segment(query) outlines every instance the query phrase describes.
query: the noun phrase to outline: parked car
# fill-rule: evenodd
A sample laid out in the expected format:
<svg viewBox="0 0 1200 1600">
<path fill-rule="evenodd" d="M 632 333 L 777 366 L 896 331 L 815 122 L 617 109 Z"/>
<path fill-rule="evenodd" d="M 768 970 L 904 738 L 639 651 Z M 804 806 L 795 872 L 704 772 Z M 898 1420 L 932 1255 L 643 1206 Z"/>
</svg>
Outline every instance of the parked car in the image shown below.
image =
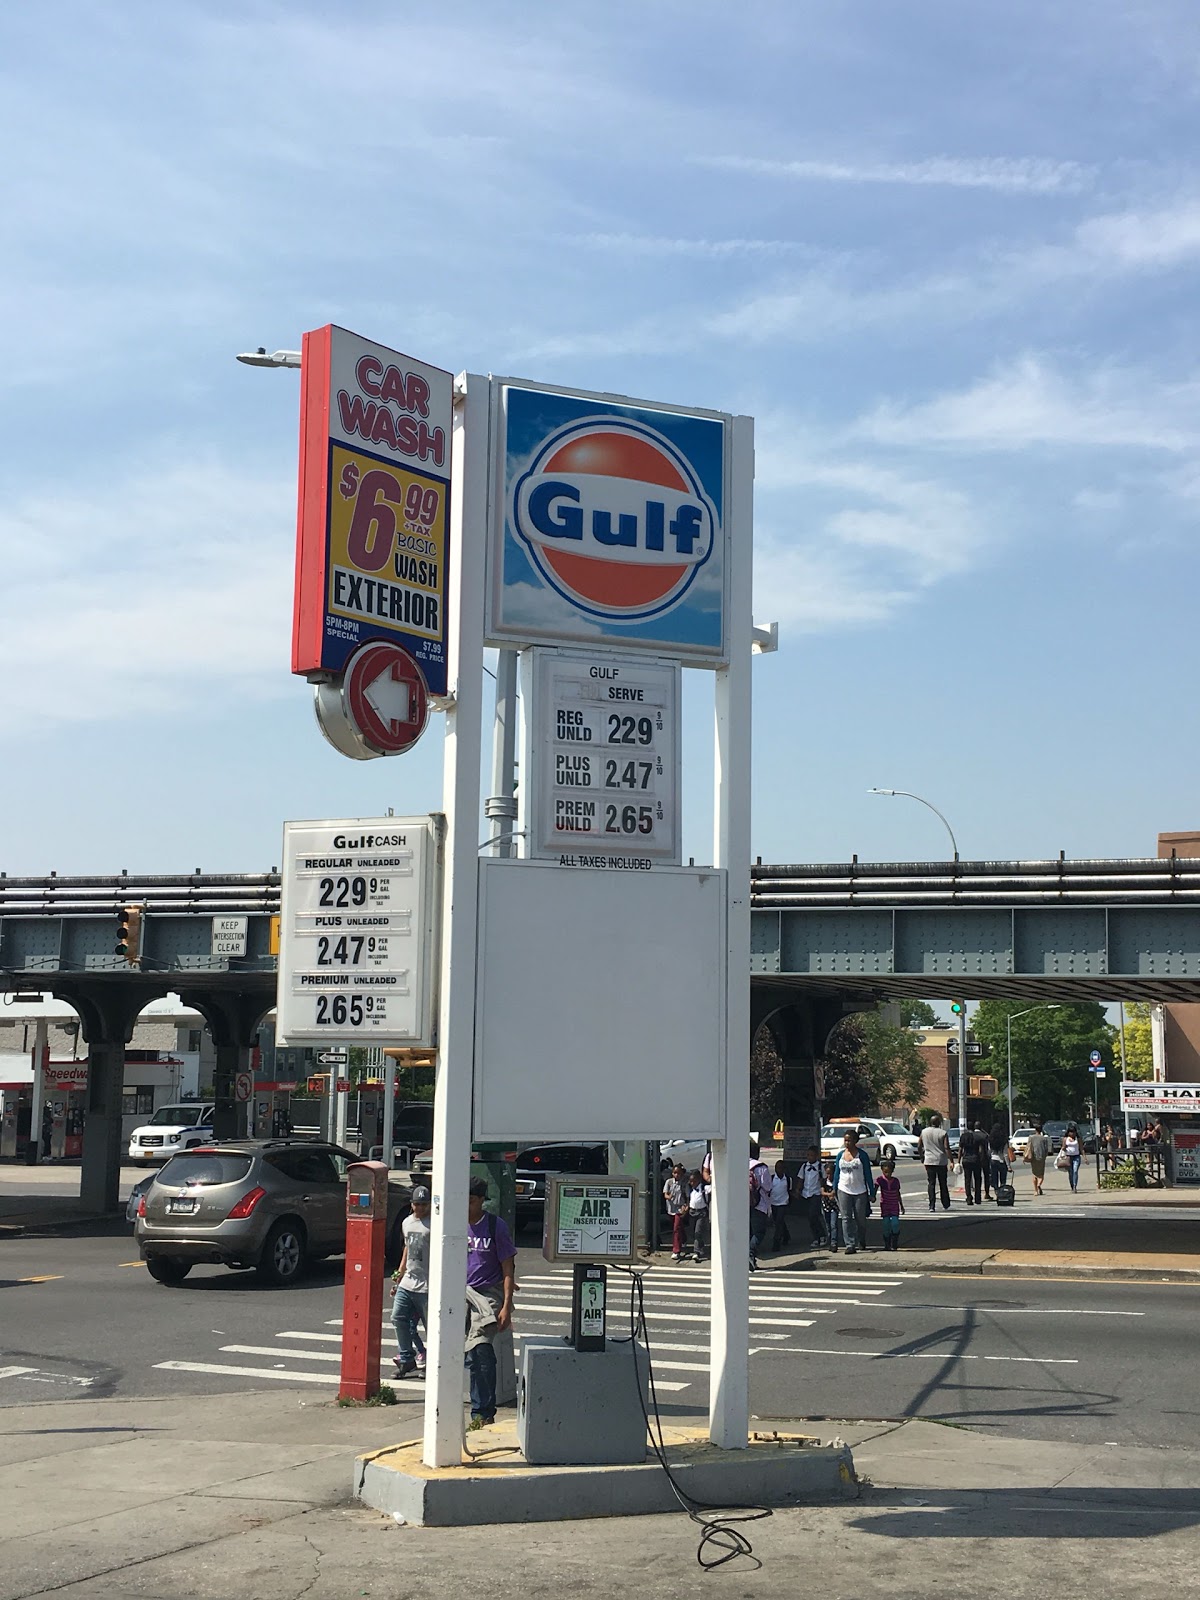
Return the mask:
<svg viewBox="0 0 1200 1600">
<path fill-rule="evenodd" d="M 164 1285 L 180 1284 L 196 1263 L 213 1262 L 236 1268 L 254 1267 L 262 1281 L 281 1286 L 296 1281 L 310 1261 L 344 1252 L 346 1223 L 346 1169 L 360 1158 L 330 1143 L 288 1139 L 221 1142 L 175 1155 L 155 1176 L 139 1204 L 134 1235 L 151 1276 Z M 402 1249 L 401 1225 L 409 1209 L 409 1187 L 394 1181 L 389 1185 L 387 1259 L 394 1264 Z"/>
<path fill-rule="evenodd" d="M 660 1178 L 664 1179 L 675 1164 L 682 1164 L 687 1172 L 701 1169 L 709 1146 L 706 1140 L 673 1139 L 660 1142 Z"/>
<path fill-rule="evenodd" d="M 1031 1126 L 1027 1125 L 1014 1129 L 1010 1141 L 1010 1145 L 1018 1159 L 1023 1159 L 1030 1139 L 1037 1130 Z"/>
<path fill-rule="evenodd" d="M 919 1161 L 921 1154 L 920 1138 L 911 1133 L 904 1123 L 893 1120 L 879 1120 L 867 1117 L 862 1120 L 879 1142 L 882 1159 L 896 1159 L 903 1156 Z"/>
<path fill-rule="evenodd" d="M 872 1164 L 877 1166 L 881 1160 L 880 1137 L 865 1120 L 860 1118 L 835 1118 L 824 1124 L 821 1133 L 820 1151 L 823 1157 L 828 1158 L 835 1156 L 842 1150 L 845 1132 L 851 1128 L 857 1128 L 859 1136 L 859 1148 L 866 1151 Z"/>
<path fill-rule="evenodd" d="M 567 1173 L 571 1174 L 606 1175 L 608 1170 L 608 1142 L 585 1143 L 565 1141 L 552 1141 L 517 1148 L 515 1164 L 516 1224 L 518 1228 L 536 1225 L 540 1232 L 543 1223 L 547 1175 Z M 432 1170 L 432 1150 L 424 1150 L 416 1159 L 409 1174 L 413 1181 L 427 1181 Z"/>
<path fill-rule="evenodd" d="M 180 1151 L 207 1143 L 213 1138 L 214 1105 L 195 1102 L 161 1107 L 155 1111 L 148 1123 L 133 1129 L 128 1149 L 128 1159 L 134 1166 L 165 1162 Z"/>
<path fill-rule="evenodd" d="M 960 1146 L 960 1130 L 956 1123 L 955 1125 L 946 1127 L 948 1147 L 952 1157 L 957 1157 Z"/>
<path fill-rule="evenodd" d="M 126 1221 L 135 1225 L 139 1210 L 139 1203 L 156 1179 L 157 1174 L 153 1173 L 138 1181 L 131 1191 L 126 1207 Z"/>
</svg>

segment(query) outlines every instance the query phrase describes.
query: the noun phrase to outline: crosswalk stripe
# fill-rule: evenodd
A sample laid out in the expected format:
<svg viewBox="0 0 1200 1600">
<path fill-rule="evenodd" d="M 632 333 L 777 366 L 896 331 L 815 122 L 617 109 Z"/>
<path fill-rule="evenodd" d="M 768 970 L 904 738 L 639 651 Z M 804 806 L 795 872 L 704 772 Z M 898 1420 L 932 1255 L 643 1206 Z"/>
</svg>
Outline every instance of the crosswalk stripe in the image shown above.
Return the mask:
<svg viewBox="0 0 1200 1600">
<path fill-rule="evenodd" d="M 193 1362 L 173 1360 L 155 1364 L 157 1369 L 210 1374 L 240 1376 L 295 1382 L 319 1383 L 328 1386 L 337 1380 L 332 1374 L 272 1369 L 226 1364 Z"/>
<path fill-rule="evenodd" d="M 874 1304 L 874 1298 L 887 1293 L 884 1289 L 868 1288 L 855 1292 L 847 1285 L 847 1291 L 839 1294 L 833 1290 L 795 1291 L 789 1295 L 760 1298 L 750 1295 L 752 1306 L 758 1298 L 759 1309 L 784 1309 L 792 1305 L 807 1306 L 818 1304 Z M 711 1305 L 712 1297 L 707 1289 L 656 1289 L 645 1291 L 644 1300 L 647 1307 L 661 1305 L 669 1309 L 672 1302 Z M 558 1297 L 568 1308 L 571 1302 L 570 1286 L 545 1285 L 526 1292 L 545 1298 Z M 513 1303 L 517 1308 L 526 1303 L 524 1296 L 526 1291 L 518 1290 Z M 609 1304 L 621 1306 L 623 1297 L 610 1295 Z"/>
</svg>

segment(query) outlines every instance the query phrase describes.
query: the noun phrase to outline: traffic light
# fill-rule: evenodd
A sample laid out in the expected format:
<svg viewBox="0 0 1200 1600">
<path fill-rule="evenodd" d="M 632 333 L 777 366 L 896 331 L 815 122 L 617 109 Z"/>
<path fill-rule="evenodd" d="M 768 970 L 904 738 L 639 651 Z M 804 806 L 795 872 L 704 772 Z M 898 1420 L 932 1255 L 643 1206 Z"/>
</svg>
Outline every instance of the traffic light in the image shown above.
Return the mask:
<svg viewBox="0 0 1200 1600">
<path fill-rule="evenodd" d="M 956 1000 L 951 1003 L 950 1009 L 955 1016 L 960 1016 L 965 1014 L 966 1010 L 966 1002 L 960 1000 Z"/>
<path fill-rule="evenodd" d="M 114 952 L 125 959 L 130 966 L 137 965 L 140 957 L 143 910 L 140 906 L 124 906 L 120 911 Z"/>
</svg>

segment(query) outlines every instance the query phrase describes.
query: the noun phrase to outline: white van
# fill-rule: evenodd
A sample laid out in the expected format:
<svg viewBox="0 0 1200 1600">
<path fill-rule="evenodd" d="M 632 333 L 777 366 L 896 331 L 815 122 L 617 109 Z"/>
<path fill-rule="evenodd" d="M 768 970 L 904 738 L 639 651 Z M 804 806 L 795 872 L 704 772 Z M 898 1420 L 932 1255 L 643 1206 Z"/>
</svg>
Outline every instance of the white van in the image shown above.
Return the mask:
<svg viewBox="0 0 1200 1600">
<path fill-rule="evenodd" d="M 127 1160 L 134 1165 L 162 1164 L 180 1151 L 210 1142 L 214 1136 L 213 1119 L 214 1105 L 195 1102 L 159 1107 L 147 1124 L 134 1128 L 130 1138 Z"/>
</svg>

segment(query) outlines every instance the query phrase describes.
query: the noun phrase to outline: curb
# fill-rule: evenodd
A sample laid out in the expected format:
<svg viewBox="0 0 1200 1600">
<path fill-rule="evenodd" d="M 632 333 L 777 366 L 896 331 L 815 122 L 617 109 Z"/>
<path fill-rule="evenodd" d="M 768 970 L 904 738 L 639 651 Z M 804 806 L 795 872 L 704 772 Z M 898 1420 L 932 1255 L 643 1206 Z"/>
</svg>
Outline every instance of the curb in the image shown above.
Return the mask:
<svg viewBox="0 0 1200 1600">
<path fill-rule="evenodd" d="M 361 1455 L 354 1465 L 354 1495 L 361 1503 L 417 1526 L 464 1526 L 655 1514 L 675 1510 L 678 1503 L 657 1461 L 622 1466 L 461 1468 L 432 1471 L 419 1466 L 419 1447 Z M 713 1452 L 709 1460 L 672 1460 L 672 1472 L 685 1492 L 704 1504 L 726 1508 L 753 1505 L 790 1506 L 837 1503 L 857 1498 L 860 1492 L 850 1447 L 837 1445 L 762 1451 Z M 680 1454 L 668 1445 L 668 1457 Z"/>
</svg>

